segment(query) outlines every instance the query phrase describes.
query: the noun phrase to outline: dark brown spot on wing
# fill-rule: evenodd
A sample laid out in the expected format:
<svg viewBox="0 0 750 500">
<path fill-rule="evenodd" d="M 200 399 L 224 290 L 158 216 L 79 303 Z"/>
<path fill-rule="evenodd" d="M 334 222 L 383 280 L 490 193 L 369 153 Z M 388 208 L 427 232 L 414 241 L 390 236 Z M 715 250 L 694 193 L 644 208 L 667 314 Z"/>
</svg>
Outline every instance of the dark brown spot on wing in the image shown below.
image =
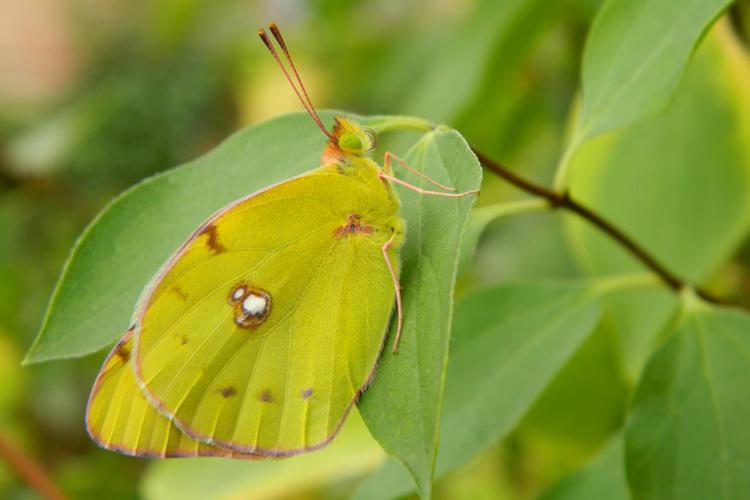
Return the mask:
<svg viewBox="0 0 750 500">
<path fill-rule="evenodd" d="M 236 395 L 236 391 L 234 387 L 230 386 L 229 386 L 222 388 L 220 392 L 221 394 L 224 398 L 228 398 Z"/>
<path fill-rule="evenodd" d="M 186 301 L 188 298 L 188 296 L 184 291 L 179 285 L 173 285 L 170 290 L 179 298 L 183 301 Z"/>
<path fill-rule="evenodd" d="M 310 398 L 311 397 L 313 393 L 313 389 L 312 388 L 308 388 L 301 392 L 302 399 L 306 400 Z"/>
<path fill-rule="evenodd" d="M 262 402 L 266 403 L 270 403 L 274 401 L 273 397 L 269 389 L 264 389 L 260 394 L 258 399 Z"/>
<path fill-rule="evenodd" d="M 263 324 L 271 313 L 272 309 L 272 297 L 269 292 L 245 281 L 238 283 L 231 287 L 227 296 L 227 301 L 232 308 L 234 313 L 234 321 L 235 325 L 241 328 L 249 330 L 255 330 Z M 262 311 L 256 312 L 246 311 L 243 305 L 245 300 L 251 296 L 265 300 L 265 307 Z"/>
<path fill-rule="evenodd" d="M 130 347 L 123 343 L 116 351 L 116 356 L 121 360 L 123 364 L 127 364 L 130 358 L 131 352 Z"/>
<path fill-rule="evenodd" d="M 358 233 L 371 234 L 374 232 L 374 227 L 370 225 L 362 223 L 360 214 L 353 214 L 348 217 L 348 221 L 334 231 L 334 234 L 338 239 L 349 234 L 354 234 Z"/>
<path fill-rule="evenodd" d="M 220 243 L 218 230 L 216 226 L 212 224 L 209 224 L 201 231 L 200 235 L 206 235 L 206 245 L 214 252 L 218 254 L 226 251 L 226 248 Z"/>
<path fill-rule="evenodd" d="M 180 345 L 186 345 L 189 341 L 189 337 L 182 335 L 180 338 Z"/>
</svg>

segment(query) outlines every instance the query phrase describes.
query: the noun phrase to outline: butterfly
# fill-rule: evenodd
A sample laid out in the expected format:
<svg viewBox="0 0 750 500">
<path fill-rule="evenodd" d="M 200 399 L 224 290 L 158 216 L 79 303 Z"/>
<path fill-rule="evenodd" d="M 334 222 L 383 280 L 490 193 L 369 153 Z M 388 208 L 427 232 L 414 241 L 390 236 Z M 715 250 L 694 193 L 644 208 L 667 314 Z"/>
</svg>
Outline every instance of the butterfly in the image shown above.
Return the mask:
<svg viewBox="0 0 750 500">
<path fill-rule="evenodd" d="M 133 325 L 108 355 L 93 386 L 86 413 L 87 432 L 99 446 L 129 455 L 151 457 L 220 456 L 247 459 L 282 458 L 323 447 L 334 438 L 354 404 L 373 379 L 396 309 L 394 354 L 404 326 L 400 284 L 400 250 L 407 236 L 395 185 L 426 195 L 453 197 L 473 196 L 477 190 L 458 193 L 413 169 L 402 159 L 386 151 L 382 168 L 371 157 L 376 138 L 374 132 L 341 115 L 329 131 L 314 108 L 278 27 L 273 23 L 268 27 L 285 57 L 288 69 L 265 29 L 258 33 L 308 114 L 327 138 L 319 167 L 231 203 L 202 223 L 173 254 L 144 290 L 135 310 Z M 436 185 L 436 190 L 424 190 L 395 177 L 394 166 L 400 166 Z"/>
</svg>

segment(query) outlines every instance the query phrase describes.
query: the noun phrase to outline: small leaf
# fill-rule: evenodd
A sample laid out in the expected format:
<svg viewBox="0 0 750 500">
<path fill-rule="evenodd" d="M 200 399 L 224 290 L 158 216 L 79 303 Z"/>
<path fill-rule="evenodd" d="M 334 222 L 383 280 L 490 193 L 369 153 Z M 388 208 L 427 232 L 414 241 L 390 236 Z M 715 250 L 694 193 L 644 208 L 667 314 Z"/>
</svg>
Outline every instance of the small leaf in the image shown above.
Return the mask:
<svg viewBox="0 0 750 500">
<path fill-rule="evenodd" d="M 607 131 L 627 125 L 660 110 L 666 106 L 701 36 L 725 8 L 731 4 L 731 0 L 609 0 L 601 9 L 594 22 L 586 44 L 582 66 L 583 108 L 572 142 L 580 144 L 586 139 Z"/>
<path fill-rule="evenodd" d="M 635 499 L 692 498 L 732 499 L 747 498 L 750 492 L 750 391 L 750 317 L 747 313 L 726 309 L 710 309 L 706 307 L 689 311 L 682 324 L 647 364 L 636 392 L 625 436 L 626 462 L 628 480 Z"/>
<path fill-rule="evenodd" d="M 539 497 L 539 500 L 630 500 L 630 494 L 624 472 L 624 456 L 623 441 L 621 436 L 616 436 L 607 446 L 593 461 L 581 469 L 562 479 Z"/>
<path fill-rule="evenodd" d="M 441 429 L 440 453 L 438 458 L 437 475 L 442 475 L 466 463 L 477 454 L 495 444 L 513 428 L 557 373 L 583 342 L 595 325 L 599 316 L 598 301 L 585 285 L 509 285 L 473 294 L 457 304 Z M 397 463 L 390 461 L 378 473 L 368 478 L 358 493 L 358 498 L 389 498 L 410 492 L 411 486 L 398 471 Z"/>
<path fill-rule="evenodd" d="M 420 494 L 429 498 L 438 439 L 439 420 L 453 306 L 453 293 L 462 236 L 475 196 L 456 199 L 426 196 L 404 190 L 400 192 L 407 227 L 407 240 L 402 252 L 401 285 L 403 289 L 405 324 L 398 355 L 391 354 L 392 336 L 381 359 L 379 371 L 373 384 L 363 396 L 360 408 L 371 431 L 388 453 L 395 456 L 407 467 L 417 483 Z M 458 132 L 440 127 L 433 132 L 428 133 L 410 150 L 405 159 L 411 166 L 438 181 L 464 191 L 478 188 L 481 181 L 481 171 L 477 159 Z M 415 185 L 426 185 L 424 181 L 413 175 L 403 177 Z"/>
</svg>

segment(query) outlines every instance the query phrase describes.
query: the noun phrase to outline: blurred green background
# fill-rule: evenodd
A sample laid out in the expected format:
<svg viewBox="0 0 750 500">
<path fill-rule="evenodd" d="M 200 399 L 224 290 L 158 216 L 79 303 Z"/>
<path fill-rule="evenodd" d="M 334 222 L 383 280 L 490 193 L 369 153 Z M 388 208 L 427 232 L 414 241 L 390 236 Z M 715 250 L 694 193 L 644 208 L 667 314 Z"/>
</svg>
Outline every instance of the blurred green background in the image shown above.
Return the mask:
<svg viewBox="0 0 750 500">
<path fill-rule="evenodd" d="M 315 104 L 365 114 L 413 114 L 449 124 L 463 133 L 471 143 L 532 179 L 548 183 L 561 150 L 570 113 L 579 85 L 579 66 L 586 35 L 600 0 L 420 0 L 416 1 L 284 0 L 151 0 L 0 0 L 0 409 L 0 436 L 41 463 L 64 492 L 76 498 L 131 498 L 143 495 L 142 480 L 151 463 L 99 450 L 87 439 L 83 424 L 85 400 L 104 353 L 81 360 L 23 367 L 20 362 L 40 325 L 53 286 L 75 238 L 108 200 L 140 179 L 203 154 L 237 128 L 301 107 L 256 36 L 256 29 L 273 20 L 281 26 Z M 607 328 L 601 328 L 576 356 L 576 365 L 564 373 L 514 436 L 466 468 L 438 482 L 438 498 L 530 498 L 588 459 L 620 424 L 630 382 L 616 365 Z M 492 224 L 471 270 L 461 278 L 461 291 L 518 278 L 567 278 L 582 273 L 569 249 L 560 214 L 533 214 Z M 269 496 L 312 498 L 347 498 L 372 465 L 287 490 L 277 490 Z M 750 293 L 747 244 L 729 267 L 715 276 L 713 286 L 745 301 Z M 0 498 L 33 498 L 31 491 L 0 461 Z M 483 188 L 482 205 L 520 196 L 507 185 L 488 175 Z M 741 1 L 731 13 L 732 27 L 747 43 L 749 4 Z M 587 398 L 600 402 L 590 423 L 580 419 L 580 407 Z M 547 420 L 545 403 L 559 416 Z"/>
</svg>

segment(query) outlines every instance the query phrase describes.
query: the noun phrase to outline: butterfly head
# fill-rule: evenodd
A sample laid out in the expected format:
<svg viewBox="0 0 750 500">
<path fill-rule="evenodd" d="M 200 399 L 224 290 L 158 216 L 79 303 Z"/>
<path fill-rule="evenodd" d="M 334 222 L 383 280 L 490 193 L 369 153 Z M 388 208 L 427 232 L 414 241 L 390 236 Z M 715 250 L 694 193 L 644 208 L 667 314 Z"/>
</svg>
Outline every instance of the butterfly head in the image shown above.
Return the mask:
<svg viewBox="0 0 750 500">
<path fill-rule="evenodd" d="M 351 120 L 341 117 L 337 117 L 335 121 L 335 125 L 333 129 L 333 136 L 330 140 L 329 147 L 334 150 L 338 150 L 341 154 L 359 156 L 365 155 L 375 148 L 376 142 L 376 136 L 373 130 L 362 126 Z"/>
</svg>

